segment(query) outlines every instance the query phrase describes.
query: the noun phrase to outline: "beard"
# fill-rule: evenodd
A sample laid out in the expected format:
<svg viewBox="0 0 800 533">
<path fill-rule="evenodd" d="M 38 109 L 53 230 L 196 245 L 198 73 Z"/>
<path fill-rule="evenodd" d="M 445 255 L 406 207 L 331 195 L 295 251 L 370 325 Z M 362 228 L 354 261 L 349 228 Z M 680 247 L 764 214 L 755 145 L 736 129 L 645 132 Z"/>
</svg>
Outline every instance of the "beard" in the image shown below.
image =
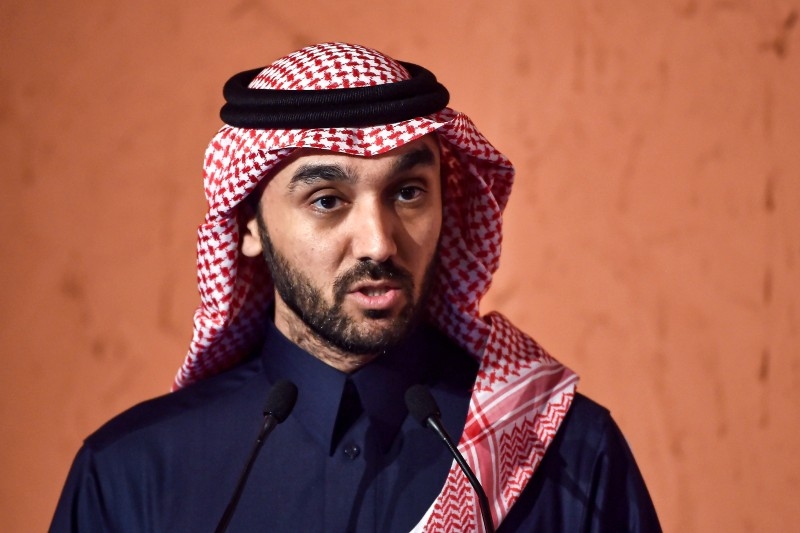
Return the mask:
<svg viewBox="0 0 800 533">
<path fill-rule="evenodd" d="M 276 291 L 286 305 L 309 329 L 324 344 L 347 353 L 358 355 L 370 355 L 390 349 L 400 343 L 420 320 L 425 301 L 424 296 L 428 294 L 436 264 L 436 256 L 432 259 L 423 276 L 419 298 L 415 300 L 413 275 L 407 270 L 390 262 L 361 261 L 334 279 L 333 286 L 333 302 L 329 303 L 319 288 L 315 287 L 309 279 L 276 250 L 271 241 L 262 215 L 258 211 L 257 218 L 264 258 L 268 266 Z M 353 284 L 363 280 L 389 280 L 398 285 L 404 296 L 405 304 L 393 319 L 391 310 L 364 310 L 364 318 L 357 319 L 347 315 L 343 308 L 344 300 Z M 382 328 L 370 321 L 382 320 L 387 322 Z"/>
</svg>

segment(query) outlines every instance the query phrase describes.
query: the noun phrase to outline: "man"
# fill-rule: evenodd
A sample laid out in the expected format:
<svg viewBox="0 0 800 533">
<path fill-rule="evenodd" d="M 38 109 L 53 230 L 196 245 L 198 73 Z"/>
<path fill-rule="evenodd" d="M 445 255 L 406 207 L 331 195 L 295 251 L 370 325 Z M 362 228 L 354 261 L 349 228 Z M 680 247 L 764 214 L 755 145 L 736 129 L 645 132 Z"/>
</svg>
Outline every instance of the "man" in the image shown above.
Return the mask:
<svg viewBox="0 0 800 533">
<path fill-rule="evenodd" d="M 477 309 L 500 259 L 501 219 L 513 178 L 513 166 L 481 135 L 467 117 L 446 107 L 449 94 L 427 70 L 360 46 L 329 43 L 304 48 L 266 67 L 234 76 L 225 86 L 224 126 L 210 143 L 205 160 L 205 187 L 210 209 L 199 231 L 198 262 L 201 303 L 188 356 L 175 381 L 176 392 L 132 408 L 89 437 L 76 458 L 53 521 L 53 531 L 192 531 L 213 529 L 231 499 L 261 421 L 261 406 L 271 385 L 285 378 L 297 384 L 296 408 L 271 435 L 249 473 L 228 527 L 232 531 L 479 531 L 484 529 L 476 494 L 437 436 L 409 417 L 402 397 L 413 384 L 426 384 L 438 404 L 442 421 L 486 490 L 492 522 L 501 531 L 660 531 L 656 515 L 631 453 L 607 411 L 574 391 L 578 378 L 497 312 L 481 317 Z"/>
</svg>

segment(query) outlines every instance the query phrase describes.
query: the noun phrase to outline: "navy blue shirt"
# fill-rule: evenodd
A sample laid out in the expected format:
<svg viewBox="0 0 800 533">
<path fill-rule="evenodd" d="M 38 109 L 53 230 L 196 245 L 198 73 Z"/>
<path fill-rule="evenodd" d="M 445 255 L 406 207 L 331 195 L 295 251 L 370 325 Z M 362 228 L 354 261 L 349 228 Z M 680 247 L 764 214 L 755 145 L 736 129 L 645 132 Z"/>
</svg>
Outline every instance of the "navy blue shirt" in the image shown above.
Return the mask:
<svg viewBox="0 0 800 533">
<path fill-rule="evenodd" d="M 270 325 L 263 351 L 224 374 L 139 405 L 114 418 L 86 440 L 74 462 L 53 519 L 50 531 L 213 531 L 226 506 L 262 422 L 261 408 L 270 385 L 279 379 L 289 379 L 298 385 L 298 401 L 292 413 L 270 436 L 259 453 L 228 531 L 407 532 L 419 521 L 441 489 L 453 459 L 433 432 L 423 428 L 408 415 L 402 397 L 411 384 L 426 383 L 440 406 L 445 427 L 456 441 L 462 432 L 478 364 L 471 357 L 435 330 L 420 328 L 400 348 L 384 354 L 348 377 L 298 348 Z M 578 394 L 544 461 L 497 533 L 520 531 L 660 531 L 646 488 L 625 441 L 606 410 Z M 345 387 L 356 390 L 360 406 L 351 425 L 335 432 Z"/>
</svg>

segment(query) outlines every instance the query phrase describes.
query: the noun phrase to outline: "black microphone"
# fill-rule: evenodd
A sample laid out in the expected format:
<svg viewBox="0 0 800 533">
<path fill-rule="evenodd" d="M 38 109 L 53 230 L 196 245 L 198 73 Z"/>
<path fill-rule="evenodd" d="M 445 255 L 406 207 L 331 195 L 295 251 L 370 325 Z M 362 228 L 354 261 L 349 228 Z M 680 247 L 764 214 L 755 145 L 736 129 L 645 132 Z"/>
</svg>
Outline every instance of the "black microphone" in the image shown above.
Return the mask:
<svg viewBox="0 0 800 533">
<path fill-rule="evenodd" d="M 494 526 L 491 515 L 488 499 L 482 486 L 442 425 L 441 414 L 435 400 L 425 385 L 417 384 L 409 388 L 405 394 L 406 406 L 413 417 L 424 427 L 429 427 L 435 431 L 447 446 L 456 461 L 470 482 L 478 497 L 483 522 L 486 533 L 494 533 Z"/>
<path fill-rule="evenodd" d="M 217 533 L 224 533 L 234 513 L 248 477 L 259 451 L 270 432 L 280 423 L 286 420 L 294 407 L 297 397 L 297 388 L 295 384 L 286 380 L 280 380 L 273 385 L 269 392 L 263 409 L 264 419 L 263 425 L 251 451 L 245 467 L 240 475 L 235 491 L 219 522 L 215 531 Z"/>
</svg>

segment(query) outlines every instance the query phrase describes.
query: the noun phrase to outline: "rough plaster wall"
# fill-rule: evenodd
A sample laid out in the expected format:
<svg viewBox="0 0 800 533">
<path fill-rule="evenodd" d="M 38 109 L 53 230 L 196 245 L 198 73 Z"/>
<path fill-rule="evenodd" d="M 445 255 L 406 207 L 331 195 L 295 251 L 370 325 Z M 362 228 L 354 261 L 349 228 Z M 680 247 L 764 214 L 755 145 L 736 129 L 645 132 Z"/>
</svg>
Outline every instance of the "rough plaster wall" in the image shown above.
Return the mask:
<svg viewBox="0 0 800 533">
<path fill-rule="evenodd" d="M 543 2 L 447 2 L 407 1 L 380 8 L 356 2 L 183 2 L 165 0 L 131 3 L 1 2 L 0 16 L 0 152 L 4 193 L 0 199 L 1 302 L 0 443 L 0 530 L 45 530 L 72 457 L 84 435 L 130 404 L 166 390 L 186 348 L 194 306 L 194 231 L 204 212 L 199 170 L 205 144 L 218 126 L 221 83 L 233 72 L 260 65 L 303 45 L 327 39 L 360 42 L 429 67 L 451 88 L 453 106 L 468 113 L 490 139 L 518 165 L 518 182 L 508 210 L 503 263 L 485 308 L 499 308 L 584 377 L 580 388 L 611 409 L 632 444 L 667 531 L 781 531 L 799 519 L 800 477 L 798 418 L 800 411 L 800 149 L 800 44 L 797 1 Z"/>
</svg>

